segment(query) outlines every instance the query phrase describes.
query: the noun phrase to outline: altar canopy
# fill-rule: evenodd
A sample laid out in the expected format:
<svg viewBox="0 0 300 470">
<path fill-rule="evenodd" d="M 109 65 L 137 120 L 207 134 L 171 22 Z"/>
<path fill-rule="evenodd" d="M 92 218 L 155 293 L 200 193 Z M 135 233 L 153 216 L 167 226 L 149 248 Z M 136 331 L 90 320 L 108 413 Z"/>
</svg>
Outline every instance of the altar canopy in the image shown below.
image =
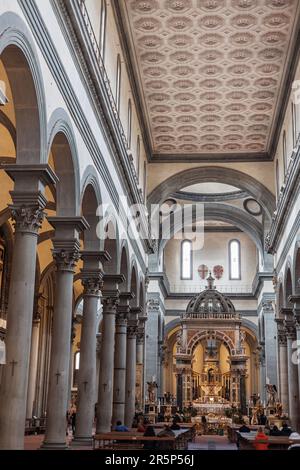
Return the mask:
<svg viewBox="0 0 300 470">
<path fill-rule="evenodd" d="M 223 414 L 226 407 L 234 406 L 240 409 L 242 413 L 246 415 L 246 393 L 247 359 L 245 344 L 245 333 L 241 326 L 242 322 L 240 315 L 236 312 L 233 304 L 230 299 L 218 291 L 214 285 L 215 280 L 210 273 L 207 279 L 208 283 L 206 289 L 194 297 L 189 303 L 185 312 L 181 318 L 181 328 L 177 335 L 176 358 L 177 393 L 179 404 L 184 407 L 192 404 L 194 408 L 205 413 L 212 411 L 218 414 Z"/>
</svg>

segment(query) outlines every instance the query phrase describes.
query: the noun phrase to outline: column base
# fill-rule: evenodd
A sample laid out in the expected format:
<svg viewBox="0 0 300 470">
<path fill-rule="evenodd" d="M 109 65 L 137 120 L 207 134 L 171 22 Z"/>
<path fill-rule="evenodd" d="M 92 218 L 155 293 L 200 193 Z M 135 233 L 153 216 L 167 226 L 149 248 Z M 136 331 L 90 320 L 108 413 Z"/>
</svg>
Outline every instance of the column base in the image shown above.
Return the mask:
<svg viewBox="0 0 300 470">
<path fill-rule="evenodd" d="M 69 448 L 69 447 L 67 443 L 57 443 L 53 442 L 49 443 L 44 441 L 40 448 L 40 450 L 68 450 Z"/>
<path fill-rule="evenodd" d="M 93 445 L 93 440 L 92 436 L 88 437 L 75 437 L 72 441 L 70 445 L 72 446 L 70 447 L 90 446 L 89 447 Z"/>
</svg>

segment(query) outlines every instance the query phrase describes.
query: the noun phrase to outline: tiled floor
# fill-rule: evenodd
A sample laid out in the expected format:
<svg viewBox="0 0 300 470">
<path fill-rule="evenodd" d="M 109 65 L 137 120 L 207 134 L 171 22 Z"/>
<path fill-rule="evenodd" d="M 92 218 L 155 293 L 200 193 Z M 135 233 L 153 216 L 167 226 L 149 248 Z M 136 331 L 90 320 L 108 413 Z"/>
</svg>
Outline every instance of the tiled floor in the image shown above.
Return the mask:
<svg viewBox="0 0 300 470">
<path fill-rule="evenodd" d="M 237 450 L 236 445 L 229 442 L 226 436 L 205 435 L 203 436 L 196 436 L 195 442 L 189 443 L 189 450 Z"/>
<path fill-rule="evenodd" d="M 226 436 L 205 435 L 196 437 L 195 442 L 189 443 L 189 450 L 237 450 L 236 445 L 229 442 Z M 35 450 L 39 449 L 43 441 L 44 437 L 43 435 L 31 436 L 25 436 L 25 450 Z M 91 450 L 93 447 L 70 447 L 70 449 L 75 450 Z M 71 441 L 71 435 L 68 440 Z"/>
</svg>

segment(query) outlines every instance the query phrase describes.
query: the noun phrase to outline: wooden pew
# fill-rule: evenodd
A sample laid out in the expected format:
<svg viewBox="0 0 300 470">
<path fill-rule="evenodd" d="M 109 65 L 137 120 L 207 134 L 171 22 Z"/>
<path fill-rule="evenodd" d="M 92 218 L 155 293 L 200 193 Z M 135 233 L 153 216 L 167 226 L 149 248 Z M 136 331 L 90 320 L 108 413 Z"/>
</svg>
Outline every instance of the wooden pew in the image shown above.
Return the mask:
<svg viewBox="0 0 300 470">
<path fill-rule="evenodd" d="M 260 441 L 263 443 L 268 442 L 269 446 L 268 447 L 269 450 L 287 450 L 290 445 L 295 444 L 300 444 L 300 440 L 292 440 L 287 436 L 268 436 L 268 441 Z M 256 432 L 247 433 L 243 433 L 237 432 L 239 436 L 240 448 L 242 450 L 255 450 L 254 445 L 255 438 L 256 436 Z"/>
<path fill-rule="evenodd" d="M 241 424 L 230 424 L 232 425 L 227 425 L 227 435 L 228 439 L 230 442 L 235 443 L 237 442 L 237 433 L 240 428 L 243 425 Z M 247 425 L 247 427 L 249 427 L 251 431 L 257 431 L 261 426 L 264 430 L 264 426 L 258 425 Z"/>
<path fill-rule="evenodd" d="M 140 433 L 122 432 L 111 432 L 107 433 L 103 433 L 97 434 L 93 437 L 93 449 L 111 450 L 126 450 L 133 450 L 144 449 L 144 442 L 153 442 L 157 444 L 162 444 L 161 448 L 176 449 L 176 437 L 152 437 L 144 436 Z M 158 450 L 160 446 L 158 445 Z M 98 446 L 95 444 L 98 443 Z"/>
</svg>

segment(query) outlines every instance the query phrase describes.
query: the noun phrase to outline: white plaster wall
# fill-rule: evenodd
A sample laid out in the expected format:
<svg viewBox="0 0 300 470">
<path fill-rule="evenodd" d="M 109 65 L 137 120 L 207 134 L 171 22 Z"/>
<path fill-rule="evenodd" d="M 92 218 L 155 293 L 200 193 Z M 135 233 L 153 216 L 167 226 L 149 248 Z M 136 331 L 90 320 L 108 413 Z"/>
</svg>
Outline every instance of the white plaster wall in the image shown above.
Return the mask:
<svg viewBox="0 0 300 470">
<path fill-rule="evenodd" d="M 212 272 L 215 265 L 222 265 L 224 268 L 224 273 L 222 278 L 215 281 L 215 285 L 221 287 L 227 286 L 229 291 L 239 291 L 251 287 L 256 271 L 257 261 L 257 252 L 256 247 L 247 235 L 241 232 L 223 233 L 212 233 L 208 232 L 204 234 L 204 245 L 202 249 L 193 251 L 193 257 L 192 280 L 181 280 L 181 246 L 182 240 L 171 239 L 166 245 L 164 252 L 164 260 L 166 271 L 170 284 L 175 286 L 176 292 L 181 286 L 183 292 L 189 290 L 194 293 L 196 286 L 206 285 L 206 281 L 201 279 L 198 272 L 198 268 L 201 264 L 205 264 Z M 229 280 L 229 242 L 233 239 L 239 239 L 241 246 L 241 280 Z M 195 244 L 192 245 L 195 249 Z"/>
</svg>

